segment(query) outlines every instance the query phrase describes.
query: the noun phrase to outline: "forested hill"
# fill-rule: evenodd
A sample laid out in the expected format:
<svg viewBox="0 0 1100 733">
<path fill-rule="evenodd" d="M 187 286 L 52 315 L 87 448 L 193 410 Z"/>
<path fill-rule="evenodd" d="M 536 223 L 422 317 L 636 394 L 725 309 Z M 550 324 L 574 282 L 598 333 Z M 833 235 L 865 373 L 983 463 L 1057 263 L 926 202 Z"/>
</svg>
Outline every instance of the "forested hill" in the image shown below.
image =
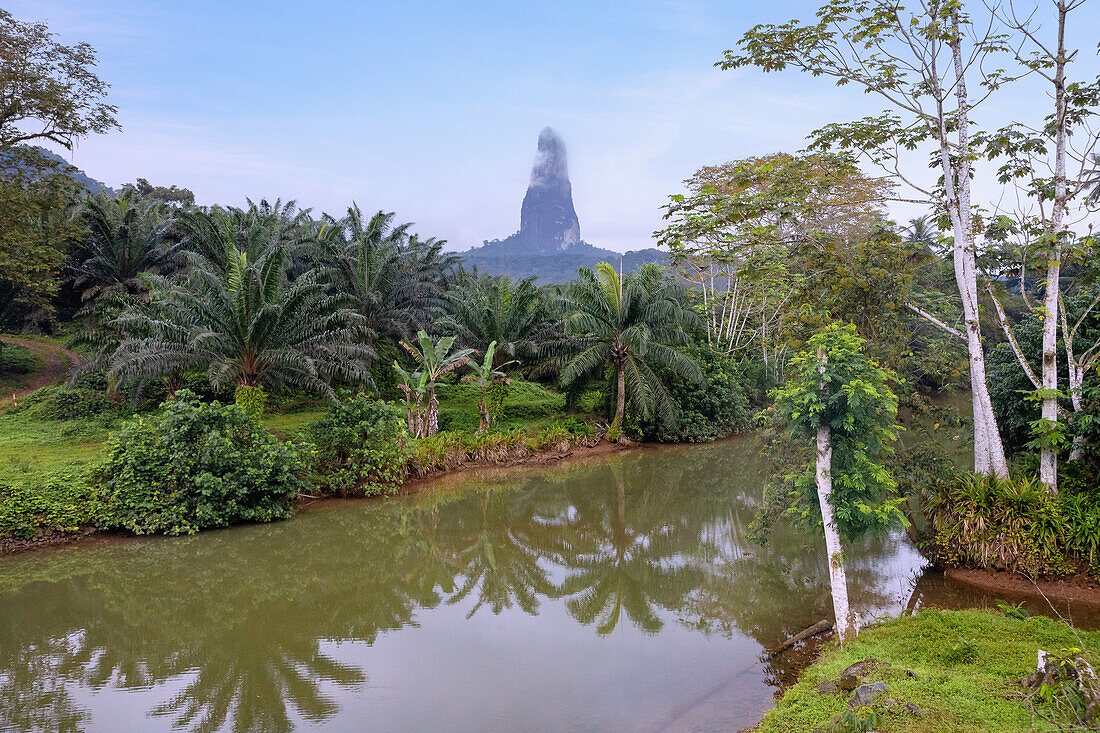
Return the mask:
<svg viewBox="0 0 1100 733">
<path fill-rule="evenodd" d="M 74 167 L 60 155 L 38 146 L 23 146 L 28 149 L 34 151 L 40 158 L 55 164 L 57 169 L 65 172 L 78 184 L 79 184 L 92 194 L 104 192 L 113 195 L 114 191 L 105 184 L 87 175 L 84 171 Z M 9 156 L 7 160 L 11 159 L 12 153 L 0 153 L 0 156 Z M 19 166 L 25 170 L 22 165 Z"/>
<path fill-rule="evenodd" d="M 518 233 L 505 239 L 490 242 L 460 254 L 468 269 L 474 266 L 481 272 L 496 275 L 507 275 L 516 279 L 535 276 L 539 285 L 565 283 L 575 279 L 578 267 L 592 267 L 603 261 L 611 263 L 628 274 L 643 264 L 653 262 L 667 264 L 667 254 L 655 248 L 650 248 L 622 253 L 593 246 L 583 241 L 551 254 L 546 254 L 531 250 L 524 245 Z"/>
</svg>

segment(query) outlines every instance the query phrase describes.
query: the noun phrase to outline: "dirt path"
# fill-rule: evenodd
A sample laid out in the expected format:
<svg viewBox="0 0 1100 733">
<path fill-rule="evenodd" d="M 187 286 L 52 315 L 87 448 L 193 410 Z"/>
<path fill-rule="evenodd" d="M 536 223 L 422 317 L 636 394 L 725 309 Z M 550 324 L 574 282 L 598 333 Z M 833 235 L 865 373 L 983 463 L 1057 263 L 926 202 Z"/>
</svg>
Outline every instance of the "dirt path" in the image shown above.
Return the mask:
<svg viewBox="0 0 1100 733">
<path fill-rule="evenodd" d="M 80 362 L 82 358 L 76 353 L 59 345 L 26 338 L 11 336 L 4 336 L 0 338 L 3 343 L 22 346 L 33 352 L 43 360 L 44 366 L 32 374 L 25 385 L 2 397 L 0 405 L 10 404 L 44 386 L 59 383 L 67 377 L 71 366 Z"/>
</svg>

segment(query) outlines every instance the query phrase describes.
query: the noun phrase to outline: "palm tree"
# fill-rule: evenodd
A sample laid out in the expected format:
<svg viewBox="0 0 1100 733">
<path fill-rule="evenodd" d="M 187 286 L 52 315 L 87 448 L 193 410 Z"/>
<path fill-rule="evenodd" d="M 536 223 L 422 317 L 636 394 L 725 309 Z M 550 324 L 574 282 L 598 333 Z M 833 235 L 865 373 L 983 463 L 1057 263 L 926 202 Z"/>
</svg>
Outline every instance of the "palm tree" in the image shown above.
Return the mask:
<svg viewBox="0 0 1100 733">
<path fill-rule="evenodd" d="M 179 239 L 181 248 L 201 254 L 205 259 L 222 267 L 226 265 L 226 254 L 231 247 L 246 254 L 250 260 L 256 260 L 275 248 L 285 248 L 293 258 L 298 256 L 310 243 L 314 237 L 313 224 L 308 210 L 300 210 L 294 201 L 283 202 L 277 199 L 274 203 L 263 200 L 257 203 L 248 198 L 248 208 L 214 206 L 208 209 L 182 212 L 173 227 L 173 234 Z"/>
<path fill-rule="evenodd" d="M 353 204 L 342 219 L 326 218 L 316 246 L 315 259 L 332 267 L 332 277 L 336 288 L 351 298 L 351 307 L 364 316 L 366 325 L 376 337 L 389 339 L 393 343 L 411 337 L 414 331 L 426 325 L 432 312 L 443 305 L 442 293 L 458 262 L 457 256 L 442 252 L 443 242 L 434 239 L 422 240 L 409 233 L 410 223 L 394 225 L 394 213 L 378 212 L 367 220 L 358 205 Z"/>
<path fill-rule="evenodd" d="M 933 216 L 925 215 L 910 220 L 909 226 L 902 228 L 903 241 L 907 243 L 917 245 L 927 250 L 931 250 L 937 241 L 937 229 Z"/>
<path fill-rule="evenodd" d="M 368 364 L 374 353 L 363 342 L 362 317 L 347 309 L 344 297 L 328 293 L 323 269 L 310 270 L 291 282 L 286 276 L 287 249 L 279 245 L 253 260 L 230 243 L 222 267 L 199 254 L 187 253 L 189 275 L 183 281 L 172 281 L 162 277 L 150 278 L 153 309 L 130 310 L 115 321 L 126 334 L 142 334 L 124 340 L 111 358 L 111 377 L 121 380 L 141 380 L 161 376 L 177 377 L 186 371 L 205 370 L 212 385 L 218 389 L 230 384 L 253 387 L 263 385 L 292 385 L 332 395 L 331 380 L 369 383 Z"/>
<path fill-rule="evenodd" d="M 163 273 L 175 263 L 177 246 L 167 242 L 166 234 L 171 222 L 157 202 L 135 200 L 127 196 L 116 198 L 103 192 L 85 198 L 77 217 L 86 225 L 88 236 L 73 268 L 76 274 L 76 286 L 86 288 L 82 298 L 89 300 L 97 296 L 105 289 L 120 289 L 130 293 L 142 293 L 145 289 L 139 277 L 146 272 Z"/>
<path fill-rule="evenodd" d="M 435 344 L 423 329 L 417 333 L 418 343 L 416 347 L 405 341 L 400 342 L 420 367 L 417 371 L 410 373 L 395 362 L 394 367 L 403 381 L 401 388 L 411 406 L 408 419 L 409 432 L 415 438 L 429 437 L 438 433 L 438 402 L 434 390 L 436 382 L 444 375 L 470 362 L 471 349 L 450 353 L 455 340 L 453 336 L 443 337 Z"/>
<path fill-rule="evenodd" d="M 455 334 L 459 343 L 466 347 L 477 348 L 493 340 L 497 343 L 496 360 L 531 360 L 537 353 L 537 345 L 546 339 L 554 325 L 547 303 L 534 283 L 534 277 L 514 282 L 506 276 L 466 275 L 444 294 L 448 313 L 437 321 L 436 328 L 441 332 Z"/>
<path fill-rule="evenodd" d="M 646 419 L 653 415 L 675 420 L 678 409 L 661 380 L 663 375 L 678 376 L 695 381 L 703 379 L 698 363 L 675 348 L 688 343 L 688 334 L 698 326 L 698 316 L 686 305 L 683 288 L 667 277 L 664 268 L 648 263 L 623 279 L 608 263 L 599 263 L 595 270 L 581 267 L 563 299 L 565 337 L 547 344 L 543 351 L 562 364 L 561 383 L 568 386 L 579 380 L 598 378 L 610 367 L 616 382 L 616 409 L 608 439 L 619 440 L 628 397 Z"/>
<path fill-rule="evenodd" d="M 1094 153 L 1091 155 L 1092 167 L 1086 170 L 1083 177 L 1083 187 L 1086 191 L 1085 196 L 1086 203 L 1094 204 L 1100 201 L 1100 154 Z"/>
</svg>

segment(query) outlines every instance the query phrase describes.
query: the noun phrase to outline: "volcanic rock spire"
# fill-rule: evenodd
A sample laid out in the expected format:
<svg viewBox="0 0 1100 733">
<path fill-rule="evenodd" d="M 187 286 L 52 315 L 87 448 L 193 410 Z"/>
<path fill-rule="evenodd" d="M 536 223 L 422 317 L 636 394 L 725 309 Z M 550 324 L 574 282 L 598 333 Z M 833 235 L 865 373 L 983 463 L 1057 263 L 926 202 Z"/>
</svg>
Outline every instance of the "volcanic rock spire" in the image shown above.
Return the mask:
<svg viewBox="0 0 1100 733">
<path fill-rule="evenodd" d="M 521 215 L 520 237 L 529 251 L 550 254 L 564 250 L 580 242 L 579 222 L 573 205 L 564 143 L 552 129 L 547 126 L 539 135 L 537 152 L 529 186 L 522 204 Z"/>
</svg>

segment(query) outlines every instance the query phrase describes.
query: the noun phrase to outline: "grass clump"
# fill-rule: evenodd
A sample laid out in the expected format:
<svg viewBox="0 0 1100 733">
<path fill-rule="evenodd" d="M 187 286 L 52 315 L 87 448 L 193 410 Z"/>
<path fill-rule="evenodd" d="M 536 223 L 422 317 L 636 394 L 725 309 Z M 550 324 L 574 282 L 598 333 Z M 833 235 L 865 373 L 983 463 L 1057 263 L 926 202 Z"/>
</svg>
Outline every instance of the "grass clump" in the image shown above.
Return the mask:
<svg viewBox="0 0 1100 733">
<path fill-rule="evenodd" d="M 1056 577 L 1078 572 L 1100 575 L 1100 499 L 1093 488 L 1067 483 L 1058 495 L 1050 495 L 1035 477 L 1015 477 L 1011 479 L 965 474 L 954 480 L 926 491 L 926 513 L 931 525 L 931 538 L 924 549 L 931 560 L 949 567 L 963 566 L 1023 573 L 1033 577 Z"/>
<path fill-rule="evenodd" d="M 1100 632 L 1081 632 L 1050 618 L 1038 616 L 1022 619 L 983 610 L 949 611 L 930 609 L 864 629 L 857 638 L 841 648 L 832 645 L 815 664 L 805 670 L 799 681 L 765 717 L 758 729 L 761 733 L 800 732 L 828 728 L 834 718 L 849 711 L 845 694 L 818 692 L 817 685 L 838 678 L 841 671 L 856 662 L 870 658 L 881 661 L 867 681 L 883 681 L 891 688 L 886 697 L 919 707 L 919 713 L 895 705 L 891 710 L 876 701 L 874 711 L 883 719 L 874 730 L 897 733 L 929 733 L 945 731 L 964 733 L 1005 733 L 1032 730 L 1034 712 L 1020 679 L 1035 671 L 1038 649 L 1054 652 L 1083 648 L 1092 653 L 1100 651 Z"/>
</svg>

